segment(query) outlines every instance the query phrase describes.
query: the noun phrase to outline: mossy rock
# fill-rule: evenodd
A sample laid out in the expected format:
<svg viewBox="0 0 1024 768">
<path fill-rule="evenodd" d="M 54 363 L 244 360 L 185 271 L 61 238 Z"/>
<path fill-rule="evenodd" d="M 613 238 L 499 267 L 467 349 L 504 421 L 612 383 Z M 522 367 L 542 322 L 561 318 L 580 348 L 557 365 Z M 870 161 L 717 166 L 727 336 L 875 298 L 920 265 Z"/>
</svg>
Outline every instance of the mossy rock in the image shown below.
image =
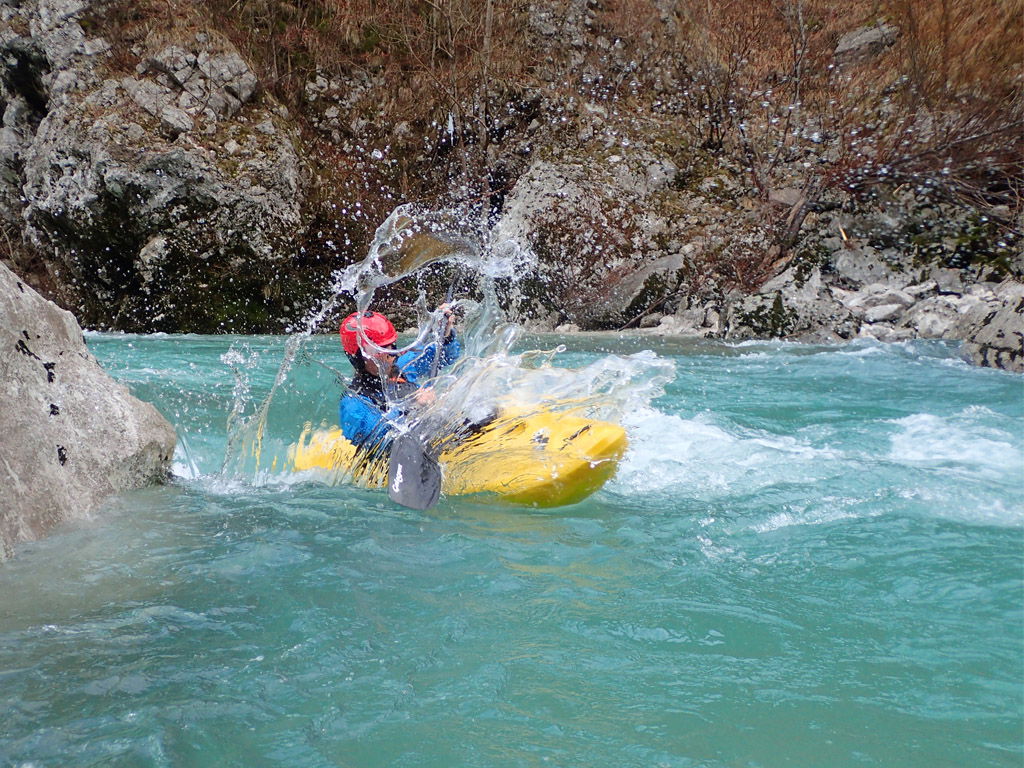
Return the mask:
<svg viewBox="0 0 1024 768">
<path fill-rule="evenodd" d="M 780 291 L 776 293 L 770 304 L 762 304 L 748 311 L 737 311 L 734 327 L 742 327 L 748 329 L 753 337 L 764 338 L 781 338 L 789 335 L 795 331 L 799 317 L 798 313 L 794 309 L 787 307 Z"/>
</svg>

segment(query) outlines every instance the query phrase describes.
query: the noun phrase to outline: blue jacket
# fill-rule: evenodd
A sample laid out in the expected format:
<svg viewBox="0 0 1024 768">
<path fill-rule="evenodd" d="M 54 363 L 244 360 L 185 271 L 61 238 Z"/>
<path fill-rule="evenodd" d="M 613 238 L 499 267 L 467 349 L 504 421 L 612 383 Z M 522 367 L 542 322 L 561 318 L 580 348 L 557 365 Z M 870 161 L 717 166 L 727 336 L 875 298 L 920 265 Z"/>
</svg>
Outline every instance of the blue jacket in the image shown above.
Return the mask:
<svg viewBox="0 0 1024 768">
<path fill-rule="evenodd" d="M 369 397 L 348 390 L 339 402 L 339 420 L 344 436 L 357 447 L 383 445 L 392 426 L 402 420 L 403 414 L 397 406 L 386 412 Z M 430 375 L 437 349 L 436 342 L 421 347 L 415 348 L 399 356 L 395 362 L 395 368 L 406 381 L 415 385 Z M 450 365 L 461 354 L 461 345 L 453 332 L 442 346 L 439 367 Z"/>
</svg>

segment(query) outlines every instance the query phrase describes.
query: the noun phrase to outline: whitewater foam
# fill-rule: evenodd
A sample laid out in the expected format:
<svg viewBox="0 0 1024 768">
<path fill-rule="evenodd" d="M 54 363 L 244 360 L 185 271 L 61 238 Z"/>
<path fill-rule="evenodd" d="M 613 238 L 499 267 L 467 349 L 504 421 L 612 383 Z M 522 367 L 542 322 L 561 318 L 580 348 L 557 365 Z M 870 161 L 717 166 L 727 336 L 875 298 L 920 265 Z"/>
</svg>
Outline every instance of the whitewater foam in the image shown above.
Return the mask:
<svg viewBox="0 0 1024 768">
<path fill-rule="evenodd" d="M 630 447 L 611 486 L 620 491 L 674 491 L 691 495 L 764 488 L 782 481 L 807 482 L 831 471 L 830 466 L 840 455 L 835 450 L 815 448 L 791 436 L 779 436 L 744 428 L 719 426 L 711 414 L 699 414 L 692 418 L 662 413 L 653 408 L 637 408 L 623 419 L 630 438 Z"/>
<path fill-rule="evenodd" d="M 1014 472 L 1024 479 L 1024 453 L 1013 442 L 1013 435 L 993 424 L 999 418 L 987 408 L 970 408 L 948 417 L 922 413 L 890 421 L 899 428 L 890 438 L 889 459 L 901 463 L 980 475 L 998 479 Z"/>
</svg>

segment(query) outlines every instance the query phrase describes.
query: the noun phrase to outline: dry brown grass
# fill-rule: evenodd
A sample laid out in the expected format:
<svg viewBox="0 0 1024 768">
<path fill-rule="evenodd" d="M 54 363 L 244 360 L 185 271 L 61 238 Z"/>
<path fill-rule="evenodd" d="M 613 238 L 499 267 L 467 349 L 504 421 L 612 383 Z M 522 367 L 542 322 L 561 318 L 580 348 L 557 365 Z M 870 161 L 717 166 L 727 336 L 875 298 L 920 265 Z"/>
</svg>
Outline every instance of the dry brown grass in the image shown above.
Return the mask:
<svg viewBox="0 0 1024 768">
<path fill-rule="evenodd" d="M 962 100 L 995 103 L 1019 99 L 1024 81 L 1024 3 L 1019 0 L 989 0 L 985 2 L 966 2 L 955 0 L 888 0 L 885 6 L 891 19 L 900 27 L 902 34 L 895 47 L 900 73 L 909 78 L 914 96 L 933 108 L 941 108 L 949 101 Z"/>
<path fill-rule="evenodd" d="M 527 0 L 194 0 L 178 3 L 116 0 L 106 6 L 104 22 L 122 28 L 115 51 L 130 70 L 132 45 L 172 28 L 210 26 L 227 35 L 255 64 L 265 87 L 300 118 L 311 114 L 304 102 L 305 84 L 320 75 L 342 79 L 360 71 L 374 77 L 375 88 L 354 109 L 368 124 L 362 137 L 393 143 L 405 166 L 395 179 L 404 194 L 420 197 L 438 177 L 407 161 L 427 144 L 430 162 L 486 192 L 486 149 L 509 107 L 529 91 L 544 88 L 555 100 L 580 92 L 585 98 L 614 99 L 640 113 L 656 101 L 669 101 L 686 143 L 731 156 L 748 170 L 751 182 L 766 196 L 777 168 L 812 146 L 805 138 L 817 132 L 842 145 L 837 159 L 821 173 L 821 189 L 880 184 L 891 171 L 906 181 L 933 172 L 955 195 L 1015 203 L 1014 154 L 1020 148 L 1024 70 L 1024 0 L 847 0 L 681 0 L 663 15 L 652 0 L 605 0 L 594 8 L 590 37 L 622 42 L 618 49 L 587 48 L 585 67 L 604 74 L 600 90 L 567 68 L 561 83 L 543 83 L 536 72 L 539 58 L 548 57 L 547 67 L 567 66 L 570 40 L 539 42 L 529 32 Z M 859 63 L 836 68 L 832 53 L 842 34 L 881 22 L 900 30 L 892 47 Z M 556 19 L 570 13 L 569 0 L 548 3 Z M 390 130 L 403 122 L 410 127 L 405 145 Z M 329 142 L 323 135 L 309 134 L 313 145 Z"/>
<path fill-rule="evenodd" d="M 482 2 L 471 0 L 313 0 L 295 4 L 277 1 L 195 0 L 210 10 L 219 23 L 259 66 L 266 86 L 284 103 L 295 107 L 301 100 L 305 83 L 318 75 L 339 76 L 362 70 L 378 76 L 385 86 L 379 97 L 393 120 L 426 120 L 453 111 L 468 122 L 469 114 L 487 102 L 485 88 L 518 81 L 532 62 L 524 38 L 526 2 Z"/>
</svg>

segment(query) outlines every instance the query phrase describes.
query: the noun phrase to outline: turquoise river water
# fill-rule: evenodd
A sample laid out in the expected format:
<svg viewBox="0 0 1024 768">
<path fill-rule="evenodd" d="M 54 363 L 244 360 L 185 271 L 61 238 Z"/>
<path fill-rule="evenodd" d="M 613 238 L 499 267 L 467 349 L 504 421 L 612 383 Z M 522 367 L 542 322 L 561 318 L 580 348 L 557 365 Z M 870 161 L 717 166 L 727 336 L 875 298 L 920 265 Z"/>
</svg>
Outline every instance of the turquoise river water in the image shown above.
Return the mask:
<svg viewBox="0 0 1024 768">
<path fill-rule="evenodd" d="M 1020 376 L 971 367 L 947 344 L 816 346 L 763 343 L 730 345 L 594 335 L 526 339 L 520 347 L 569 347 L 550 363 L 556 369 L 654 365 L 671 376 L 624 411 L 631 446 L 615 477 L 597 495 L 573 507 L 531 511 L 472 498 L 447 498 L 425 513 L 396 507 L 382 491 L 330 485 L 271 466 L 248 474 L 230 459 L 228 414 L 250 414 L 273 384 L 286 346 L 284 338 L 90 335 L 89 346 L 110 372 L 167 415 L 181 435 L 173 483 L 116 497 L 90 519 L 21 549 L 0 573 L 0 766 L 581 766 L 597 768 L 720 766 L 1020 766 L 1024 760 L 1024 385 Z M 334 420 L 338 390 L 333 373 L 316 364 L 292 367 L 266 418 L 264 452 L 269 455 L 296 437 L 304 421 Z M 336 336 L 310 340 L 305 355 L 346 371 Z"/>
</svg>

